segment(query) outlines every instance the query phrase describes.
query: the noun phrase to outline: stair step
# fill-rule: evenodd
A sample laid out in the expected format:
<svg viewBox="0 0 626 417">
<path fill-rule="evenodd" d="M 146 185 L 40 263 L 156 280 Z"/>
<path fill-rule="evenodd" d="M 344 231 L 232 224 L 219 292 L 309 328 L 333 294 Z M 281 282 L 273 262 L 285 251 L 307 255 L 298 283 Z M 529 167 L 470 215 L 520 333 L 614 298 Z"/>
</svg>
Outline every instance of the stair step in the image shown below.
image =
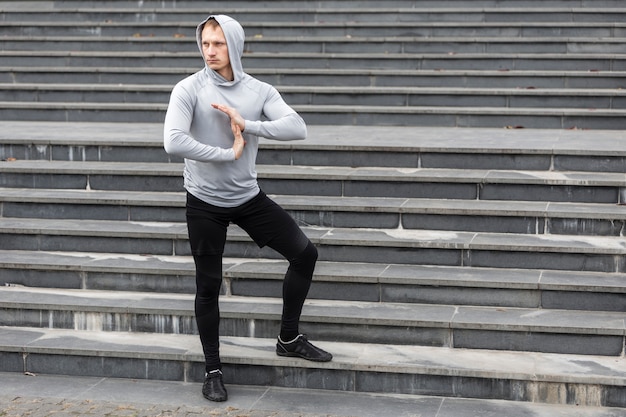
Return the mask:
<svg viewBox="0 0 626 417">
<path fill-rule="evenodd" d="M 466 1 L 454 0 L 428 0 L 416 2 L 415 0 L 389 0 L 382 3 L 372 0 L 359 1 L 354 0 L 329 1 L 321 3 L 317 1 L 304 0 L 298 3 L 298 10 L 303 9 L 307 10 L 330 9 L 338 10 L 359 8 L 364 9 L 395 9 L 399 8 L 426 9 L 454 9 L 462 7 L 468 8 Z M 198 0 L 187 0 L 183 2 L 169 3 L 164 3 L 160 0 L 145 0 L 140 3 L 132 0 L 105 0 L 97 3 L 100 8 L 109 9 L 117 9 L 148 10 L 159 9 L 174 10 L 178 8 L 187 8 L 196 9 L 223 6 L 222 2 Z M 550 9 L 567 7 L 577 9 L 586 3 L 577 0 L 475 0 L 470 3 L 477 8 L 539 8 Z M 94 1 L 84 0 L 66 0 L 56 3 L 49 3 L 38 0 L 16 1 L 9 0 L 2 3 L 5 11 L 20 10 L 30 10 L 74 8 L 94 8 Z M 294 3 L 283 0 L 265 0 L 262 9 L 270 8 L 275 9 L 294 9 Z M 237 9 L 260 9 L 258 1 L 252 0 L 232 0 L 228 6 Z M 593 9 L 616 8 L 624 4 L 619 0 L 593 0 Z"/>
<path fill-rule="evenodd" d="M 624 174 L 619 173 L 484 170 L 432 168 L 330 167 L 283 166 L 278 165 L 257 165 L 260 186 L 269 194 L 309 195 L 347 197 L 440 198 L 492 200 L 575 202 L 615 204 L 619 202 L 620 189 L 624 186 Z M 61 161 L 20 161 L 0 162 L 2 173 L 0 186 L 12 188 L 53 188 L 132 191 L 162 191 L 171 192 L 182 191 L 182 165 L 174 163 L 144 163 Z"/>
<path fill-rule="evenodd" d="M 344 53 L 340 54 L 257 52 L 243 55 L 244 68 L 273 69 L 285 67 L 303 69 L 354 69 L 358 68 L 412 70 L 493 70 L 592 71 L 626 71 L 626 54 L 610 54 L 600 53 L 594 54 L 572 53 L 564 54 L 556 53 L 552 54 L 528 53 L 523 54 L 501 53 L 475 53 L 471 54 L 427 53 L 419 54 L 399 53 Z M 75 51 L 33 50 L 31 51 L 0 51 L 3 66 L 14 66 L 51 67 L 66 66 L 71 68 L 88 66 L 99 69 L 105 67 L 179 67 L 201 69 L 202 60 L 198 52 L 141 52 L 105 51 Z"/>
<path fill-rule="evenodd" d="M 354 21 L 332 22 L 304 22 L 240 21 L 252 40 L 259 37 L 294 36 L 379 37 L 402 36 L 418 36 L 426 38 L 439 37 L 487 37 L 600 38 L 615 38 L 626 37 L 626 24 L 600 21 L 582 22 L 560 21 L 549 22 L 541 21 L 537 22 L 511 21 L 504 22 L 472 21 L 459 21 L 455 22 L 443 21 L 360 22 Z M 199 19 L 188 21 L 163 22 L 145 21 L 70 21 L 68 16 L 68 21 L 46 21 L 46 25 L 42 26 L 40 21 L 4 21 L 0 27 L 0 36 L 54 36 L 131 37 L 160 37 L 195 38 L 195 30 Z"/>
<path fill-rule="evenodd" d="M 626 223 L 626 213 L 620 205 L 571 203 L 513 202 L 478 200 L 388 198 L 372 197 L 365 199 L 358 197 L 326 197 L 318 196 L 313 200 L 306 196 L 271 195 L 272 199 L 288 211 L 296 221 L 304 225 L 329 227 L 394 228 L 413 229 L 540 234 L 565 234 L 615 236 L 623 235 Z M 3 217 L 28 218 L 151 221 L 175 222 L 185 218 L 185 194 L 181 192 L 109 191 L 91 190 L 0 188 L 0 206 Z"/>
<path fill-rule="evenodd" d="M 571 236 L 565 235 L 530 235 L 419 230 L 351 229 L 312 227 L 302 227 L 310 239 L 319 246 L 320 260 L 356 262 L 380 262 L 453 266 L 524 268 L 579 271 L 614 272 L 626 272 L 626 264 L 623 255 L 626 243 L 622 237 Z M 166 255 L 189 255 L 186 225 L 182 223 L 127 222 L 83 220 L 34 219 L 0 218 L 0 234 L 4 237 L 0 243 L 0 249 L 15 250 L 76 251 Z M 247 257 L 276 258 L 276 254 L 269 249 L 259 249 L 244 232 L 232 226 L 229 230 L 229 242 L 224 255 L 237 257 L 244 253 Z"/>
<path fill-rule="evenodd" d="M 286 101 L 292 105 L 371 106 L 469 107 L 520 108 L 538 107 L 543 108 L 592 108 L 596 111 L 600 109 L 626 109 L 626 91 L 619 89 L 557 89 L 519 88 L 415 87 L 377 87 L 299 86 L 279 86 L 278 89 Z M 62 102 L 135 103 L 168 103 L 172 85 L 157 85 L 135 84 L 128 85 L 110 84 L 18 84 L 0 84 L 0 101 L 53 103 Z"/>
<path fill-rule="evenodd" d="M 625 274 L 525 269 L 467 267 L 319 261 L 316 268 L 314 283 L 309 294 L 310 299 L 405 303 L 464 305 L 600 311 L 624 311 L 625 302 Z M 191 256 L 135 255 L 115 253 L 54 252 L 2 250 L 0 254 L 0 269 L 4 278 L 0 285 L 76 289 L 178 293 L 193 294 L 195 290 L 195 270 Z M 227 294 L 238 296 L 273 297 L 279 294 L 287 264 L 283 260 L 238 258 L 224 258 L 224 287 Z"/>
<path fill-rule="evenodd" d="M 294 105 L 293 107 L 309 124 L 356 125 L 383 125 L 388 124 L 402 126 L 492 127 L 534 127 L 550 129 L 612 129 L 623 130 L 626 111 L 621 109 L 551 108 L 439 107 L 391 106 Z M 0 102 L 0 115 L 6 120 L 34 121 L 109 122 L 128 122 L 155 123 L 163 119 L 167 107 L 167 103 L 112 103 L 78 102 L 61 103 L 51 102 Z"/>
<path fill-rule="evenodd" d="M 377 167 L 493 169 L 617 172 L 626 173 L 626 140 L 621 132 L 606 130 L 591 131 L 581 130 L 464 128 L 388 126 L 350 126 L 308 125 L 308 138 L 304 141 L 279 142 L 261 139 L 257 163 L 264 164 L 322 166 Z M 181 158 L 171 157 L 164 152 L 162 138 L 162 123 L 108 123 L 0 121 L 0 159 L 39 160 L 145 162 L 182 162 Z"/>
<path fill-rule="evenodd" d="M 599 54 L 626 54 L 625 38 L 592 38 L 496 37 L 492 38 L 482 37 L 436 37 L 432 38 L 420 37 L 369 37 L 365 38 L 340 36 L 336 37 L 274 37 L 264 36 L 248 38 L 246 42 L 246 53 L 251 54 L 264 52 L 273 53 L 279 50 L 283 53 L 321 53 L 330 54 L 365 53 L 370 50 L 372 54 L 412 54 L 437 53 L 442 54 L 507 53 L 512 50 L 516 50 L 520 53 Z M 50 51 L 72 51 L 81 50 L 87 43 L 90 51 L 115 52 L 195 52 L 199 56 L 196 42 L 191 38 L 170 36 L 166 37 L 140 36 L 121 37 L 89 36 L 85 37 L 75 36 L 1 36 L 0 47 L 6 51 L 36 50 L 44 42 Z"/>
<path fill-rule="evenodd" d="M 377 417 L 384 415 L 399 417 L 415 416 L 414 410 L 419 409 L 423 416 L 454 417 L 468 416 L 468 412 L 478 413 L 493 410 L 507 416 L 517 416 L 531 413 L 535 417 L 553 417 L 560 414 L 570 417 L 620 417 L 626 416 L 626 411 L 616 408 L 504 401 L 499 400 L 417 396 L 388 393 L 369 393 L 349 391 L 301 389 L 228 384 L 229 400 L 227 409 L 235 410 L 240 416 L 243 412 L 251 416 L 276 415 L 295 417 L 314 415 Z M 41 409 L 80 413 L 85 409 L 106 411 L 123 409 L 127 413 L 133 412 L 154 415 L 170 413 L 173 408 L 179 413 L 195 413 L 212 408 L 200 394 L 203 383 L 110 378 L 46 375 L 39 374 L 34 378 L 16 372 L 0 374 L 0 385 L 6 405 L 2 410 L 20 411 L 25 415 Z M 294 412 L 294 398 L 298 398 L 298 411 Z M 43 386 L 48 387 L 44 392 L 39 388 Z M 144 404 L 137 404 L 139 397 Z"/>
<path fill-rule="evenodd" d="M 574 5 L 570 5 L 546 7 L 542 4 L 505 7 L 500 3 L 482 7 L 472 3 L 472 7 L 467 7 L 467 3 L 454 7 L 443 7 L 431 4 L 416 8 L 414 2 L 408 7 L 381 6 L 380 2 L 370 7 L 357 3 L 343 7 L 318 7 L 319 2 L 301 7 L 259 7 L 258 4 L 242 8 L 231 5 L 220 4 L 215 6 L 224 14 L 236 16 L 240 22 L 343 22 L 348 21 L 389 23 L 394 22 L 521 22 L 598 22 L 607 21 L 624 22 L 626 13 L 623 3 L 618 3 L 613 6 L 580 7 L 580 0 Z M 59 21 L 71 22 L 100 21 L 133 22 L 138 20 L 138 15 L 152 22 L 197 22 L 209 13 L 210 6 L 205 3 L 197 6 L 187 5 L 180 7 L 155 7 L 148 8 L 132 7 L 119 7 L 116 1 L 106 8 L 106 3 L 99 3 L 97 8 L 92 4 L 65 8 L 56 6 L 51 14 L 49 8 L 24 8 L 16 10 L 3 10 L 9 21 Z"/>
<path fill-rule="evenodd" d="M 622 358 L 523 352 L 490 351 L 433 347 L 320 342 L 319 346 L 335 354 L 333 361 L 321 364 L 277 357 L 274 352 L 275 339 L 222 337 L 222 356 L 227 384 L 288 386 L 294 388 L 329 389 L 362 392 L 393 392 L 397 394 L 431 395 L 478 398 L 616 407 L 626 407 L 626 365 Z M 37 329 L 2 327 L 0 342 L 3 357 L 2 372 L 30 372 L 36 374 L 59 374 L 201 382 L 204 376 L 203 356 L 197 336 L 184 335 L 109 333 L 54 329 Z"/>
<path fill-rule="evenodd" d="M 444 70 L 413 70 L 355 69 L 257 68 L 249 68 L 246 72 L 261 80 L 276 86 L 319 86 L 398 87 L 406 86 L 423 87 L 439 87 L 443 85 L 450 87 L 489 88 L 496 85 L 502 88 L 562 88 L 585 89 L 613 89 L 626 87 L 626 72 L 610 71 L 540 71 Z M 106 67 L 95 70 L 91 67 L 0 67 L 0 82 L 7 84 L 12 83 L 22 84 L 37 83 L 36 85 L 62 83 L 109 84 L 114 83 L 118 85 L 139 84 L 162 84 L 172 86 L 186 75 L 196 72 L 199 68 L 147 68 L 124 68 Z"/>
<path fill-rule="evenodd" d="M 300 326 L 316 339 L 360 343 L 381 343 L 491 349 L 619 356 L 623 353 L 625 326 L 621 312 L 595 312 L 459 306 L 314 300 L 306 302 Z M 51 328 L 97 331 L 196 334 L 192 295 L 185 295 L 77 290 L 41 289 L 9 287 L 0 290 L 0 302 L 3 306 L 4 326 Z M 222 335 L 268 338 L 274 337 L 280 322 L 282 300 L 274 298 L 242 297 L 228 296 L 220 300 L 221 327 Z"/>
<path fill-rule="evenodd" d="M 495 108 L 429 107 L 397 107 L 393 108 L 378 106 L 325 106 L 297 105 L 293 108 L 302 114 L 308 122 L 317 124 L 356 125 L 379 125 L 387 123 L 403 126 L 494 127 L 539 127 L 549 129 L 614 129 L 623 130 L 624 110 L 567 109 Z M 142 104 L 61 103 L 0 102 L 0 113 L 7 119 L 41 121 L 114 122 L 132 122 L 153 123 L 163 119 L 166 104 Z"/>
<path fill-rule="evenodd" d="M 330 340 L 342 342 L 438 346 L 456 348 L 492 349 L 576 354 L 621 356 L 624 344 L 624 322 L 621 312 L 592 312 L 491 307 L 464 307 L 440 305 L 354 302 L 345 301 L 309 300 L 302 313 L 301 328 L 318 340 Z M 78 290 L 66 290 L 8 287 L 0 290 L 0 305 L 5 316 L 4 326 L 68 329 L 98 331 L 197 334 L 193 309 L 193 295 L 170 295 Z M 259 338 L 272 338 L 279 326 L 282 304 L 280 298 L 232 297 L 221 297 L 220 308 L 221 316 L 220 327 L 223 335 Z M 567 340 L 579 340 L 583 334 L 585 342 L 572 343 Z"/>
</svg>

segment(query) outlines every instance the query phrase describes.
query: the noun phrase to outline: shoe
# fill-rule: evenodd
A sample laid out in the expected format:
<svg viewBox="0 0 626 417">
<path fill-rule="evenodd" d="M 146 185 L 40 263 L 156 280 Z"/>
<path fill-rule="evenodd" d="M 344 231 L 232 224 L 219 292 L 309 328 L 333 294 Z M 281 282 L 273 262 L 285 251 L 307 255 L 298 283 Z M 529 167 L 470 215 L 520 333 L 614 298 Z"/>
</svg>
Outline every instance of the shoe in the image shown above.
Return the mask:
<svg viewBox="0 0 626 417">
<path fill-rule="evenodd" d="M 283 342 L 279 335 L 276 347 L 276 352 L 278 356 L 293 357 L 297 357 L 316 362 L 327 362 L 332 360 L 332 354 L 329 353 L 315 346 L 309 342 L 306 335 L 301 334 L 290 342 Z"/>
<path fill-rule="evenodd" d="M 223 383 L 222 373 L 221 370 L 215 370 L 207 374 L 202 388 L 202 393 L 205 398 L 211 401 L 220 402 L 226 401 L 228 398 L 227 392 Z"/>
</svg>

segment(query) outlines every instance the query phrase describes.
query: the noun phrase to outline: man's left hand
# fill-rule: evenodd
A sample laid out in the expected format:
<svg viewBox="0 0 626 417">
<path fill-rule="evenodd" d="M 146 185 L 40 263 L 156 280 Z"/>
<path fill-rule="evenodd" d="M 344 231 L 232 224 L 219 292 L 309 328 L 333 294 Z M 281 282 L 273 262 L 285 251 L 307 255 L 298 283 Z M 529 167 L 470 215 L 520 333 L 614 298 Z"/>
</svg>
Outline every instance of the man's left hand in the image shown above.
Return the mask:
<svg viewBox="0 0 626 417">
<path fill-rule="evenodd" d="M 245 121 L 236 109 L 223 104 L 215 104 L 215 103 L 211 105 L 216 109 L 219 110 L 228 115 L 232 123 L 237 125 L 242 133 L 245 129 Z"/>
</svg>

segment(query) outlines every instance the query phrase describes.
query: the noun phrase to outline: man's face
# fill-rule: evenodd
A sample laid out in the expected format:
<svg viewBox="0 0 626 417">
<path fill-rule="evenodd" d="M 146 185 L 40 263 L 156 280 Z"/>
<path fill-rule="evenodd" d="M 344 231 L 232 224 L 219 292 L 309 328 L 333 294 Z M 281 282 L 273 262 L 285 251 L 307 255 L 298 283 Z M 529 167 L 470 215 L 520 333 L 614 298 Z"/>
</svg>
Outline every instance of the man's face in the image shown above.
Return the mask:
<svg viewBox="0 0 626 417">
<path fill-rule="evenodd" d="M 208 66 L 226 79 L 232 81 L 234 77 L 233 74 L 228 53 L 228 49 L 225 37 L 221 28 L 219 25 L 213 26 L 206 24 L 202 31 L 202 46 L 203 56 Z"/>
</svg>

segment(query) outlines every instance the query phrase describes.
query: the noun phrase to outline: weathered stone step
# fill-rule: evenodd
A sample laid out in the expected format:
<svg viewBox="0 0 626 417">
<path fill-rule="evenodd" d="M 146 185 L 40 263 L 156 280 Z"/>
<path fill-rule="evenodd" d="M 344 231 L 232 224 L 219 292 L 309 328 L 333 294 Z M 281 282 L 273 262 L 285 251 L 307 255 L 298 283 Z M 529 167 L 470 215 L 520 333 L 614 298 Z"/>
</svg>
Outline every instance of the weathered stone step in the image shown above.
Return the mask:
<svg viewBox="0 0 626 417">
<path fill-rule="evenodd" d="M 398 417 L 412 417 L 416 408 L 425 417 L 467 417 L 469 413 L 494 412 L 508 416 L 518 416 L 531 413 L 532 417 L 554 417 L 560 414 L 570 417 L 625 417 L 625 409 L 561 404 L 548 404 L 484 399 L 443 397 L 386 393 L 373 393 L 337 390 L 311 389 L 227 384 L 229 395 L 228 408 L 240 414 L 293 414 L 293 398 L 298 398 L 298 411 L 295 415 L 324 415 L 372 417 L 391 415 Z M 80 413 L 84 410 L 122 410 L 128 413 L 132 410 L 138 413 L 166 414 L 174 409 L 179 413 L 192 413 L 213 408 L 200 394 L 203 382 L 162 381 L 100 377 L 72 376 L 37 374 L 37 379 L 19 372 L 0 372 L 0 404 L 5 405 L 4 410 L 28 412 L 33 413 L 45 406 L 47 410 L 59 410 Z M 146 404 L 136 404 L 139 397 Z M 46 386 L 46 391 L 41 390 L 40 386 Z"/>
<path fill-rule="evenodd" d="M 521 88 L 416 87 L 402 86 L 393 87 L 325 86 L 277 86 L 285 100 L 293 106 L 302 105 L 386 106 L 445 107 L 560 108 L 626 109 L 626 90 L 619 89 Z M 125 84 L 78 84 L 72 83 L 18 84 L 0 84 L 0 102 L 83 102 L 106 103 L 168 103 L 172 85 Z"/>
<path fill-rule="evenodd" d="M 495 84 L 500 88 L 520 88 L 524 89 L 541 88 L 604 89 L 626 88 L 626 72 L 610 71 L 531 71 L 463 70 L 414 70 L 354 69 L 330 69 L 252 68 L 245 71 L 257 78 L 276 86 L 317 86 L 396 87 L 408 86 L 419 87 L 446 87 L 492 88 Z M 40 84 L 57 83 L 104 84 L 148 84 L 173 85 L 187 75 L 198 71 L 198 66 L 191 68 L 124 68 L 104 67 L 96 70 L 92 67 L 0 67 L 0 82 L 7 84 L 11 83 L 24 84 L 36 83 Z"/>
<path fill-rule="evenodd" d="M 293 106 L 309 124 L 424 126 L 459 127 L 518 127 L 554 129 L 612 129 L 623 130 L 625 126 L 626 110 L 619 109 L 559 108 L 536 108 L 462 107 L 392 106 L 298 105 Z M 111 122 L 129 123 L 133 121 L 143 123 L 156 123 L 163 120 L 167 103 L 149 103 L 45 102 L 5 102 L 0 102 L 0 117 L 5 120 L 32 121 Z"/>
<path fill-rule="evenodd" d="M 369 9 L 384 8 L 452 8 L 467 7 L 468 2 L 459 0 L 388 0 L 383 3 L 373 0 L 358 1 L 354 0 L 327 1 L 323 2 L 308 0 L 303 0 L 297 3 L 300 9 L 320 9 L 365 8 Z M 620 0 L 490 0 L 474 0 L 469 4 L 481 8 L 500 8 L 504 7 L 515 8 L 554 8 L 558 7 L 576 8 L 593 6 L 597 9 L 624 6 Z M 178 7 L 189 8 L 223 7 L 223 3 L 209 0 L 186 0 L 173 3 L 160 0 L 145 0 L 140 3 L 132 0 L 107 0 L 96 3 L 101 8 L 161 9 L 174 9 Z M 53 10 L 67 8 L 95 7 L 93 1 L 85 0 L 65 0 L 49 1 L 33 0 L 19 1 L 9 0 L 3 2 L 4 10 Z M 254 0 L 231 0 L 228 6 L 238 9 L 259 9 L 259 2 Z M 264 7 L 293 9 L 294 3 L 283 0 L 267 0 L 263 3 Z"/>
<path fill-rule="evenodd" d="M 567 171 L 626 172 L 626 138 L 620 131 L 596 130 L 508 129 L 381 126 L 349 126 L 309 125 L 307 140 L 283 142 L 261 139 L 257 163 L 274 165 L 333 166 L 361 167 L 365 166 L 419 168 L 498 169 L 531 171 L 540 170 Z M 171 157 L 164 152 L 162 139 L 163 123 L 104 123 L 0 121 L 0 159 L 78 161 L 154 162 L 182 162 L 181 158 Z"/>
<path fill-rule="evenodd" d="M 399 228 L 437 230 L 534 234 L 556 234 L 614 236 L 623 236 L 626 232 L 626 212 L 621 205 L 514 201 L 508 202 L 494 201 L 442 199 L 424 199 L 373 197 L 326 197 L 316 196 L 314 200 L 307 196 L 272 195 L 273 199 L 288 211 L 300 224 L 310 226 L 394 229 Z M 56 189 L 0 188 L 0 211 L 3 217 L 28 218 L 152 221 L 175 222 L 185 218 L 185 196 L 183 192 L 111 191 Z"/>
<path fill-rule="evenodd" d="M 493 170 L 483 169 L 451 169 L 360 167 L 326 167 L 322 170 L 315 166 L 257 165 L 257 172 L 261 186 L 267 194 L 351 197 L 440 198 L 491 200 L 605 203 L 614 204 L 619 202 L 620 191 L 624 186 L 626 174 L 606 172 Z M 0 161 L 0 186 L 10 188 L 58 188 L 86 190 L 155 191 L 177 192 L 182 190 L 182 164 L 172 163 L 141 163 L 62 161 Z"/>
<path fill-rule="evenodd" d="M 433 266 L 379 263 L 361 263 L 321 261 L 317 263 L 309 299 L 359 301 L 379 303 L 406 303 L 460 305 L 620 312 L 625 310 L 626 274 L 527 269 Z M 49 288 L 151 292 L 173 294 L 193 294 L 195 290 L 195 271 L 191 256 L 137 255 L 117 253 L 56 252 L 36 251 L 0 250 L 1 285 Z M 223 289 L 225 294 L 243 297 L 275 297 L 280 294 L 283 278 L 288 265 L 285 261 L 273 259 L 229 258 L 224 259 Z"/>
<path fill-rule="evenodd" d="M 260 8 L 257 3 L 251 7 L 239 7 L 221 4 L 214 7 L 222 13 L 235 16 L 240 22 L 343 22 L 347 21 L 368 22 L 518 22 L 624 22 L 626 13 L 623 3 L 616 6 L 581 7 L 580 3 L 575 6 L 558 4 L 546 7 L 544 3 L 538 2 L 534 5 L 517 7 L 497 6 L 480 6 L 468 7 L 466 2 L 454 7 L 443 7 L 431 4 L 420 7 L 405 7 L 381 6 L 380 2 L 371 8 L 360 4 L 353 4 L 347 7 L 319 7 L 319 3 L 312 7 L 285 7 L 273 7 L 267 4 Z M 0 9 L 5 21 L 55 21 L 67 22 L 104 21 L 127 22 L 141 21 L 158 22 L 197 22 L 210 13 L 210 5 L 171 7 L 141 8 L 136 7 L 107 7 L 103 4 L 71 7 L 39 8 L 10 8 Z"/>
<path fill-rule="evenodd" d="M 626 243 L 622 237 L 553 235 L 537 235 L 417 230 L 355 229 L 313 227 L 303 227 L 304 231 L 319 248 L 320 260 L 330 261 L 392 263 L 419 265 L 431 265 L 506 268 L 520 268 L 619 273 L 626 272 Z M 0 218 L 0 250 L 67 251 L 167 255 L 190 255 L 186 226 L 182 223 L 43 219 Z M 224 256 L 277 259 L 277 254 L 268 248 L 259 249 L 242 230 L 234 226 L 229 228 L 228 241 Z"/>
<path fill-rule="evenodd" d="M 434 37 L 518 37 L 621 38 L 626 37 L 626 23 L 601 21 L 587 22 L 555 21 L 508 21 L 504 22 L 464 21 L 455 22 L 443 21 L 362 22 L 353 21 L 333 22 L 283 22 L 261 21 L 240 22 L 251 40 L 263 36 L 273 37 L 280 36 L 296 36 L 300 38 L 304 36 L 365 37 L 416 36 L 427 38 Z M 199 14 L 195 20 L 189 21 L 162 22 L 148 21 L 106 21 L 102 20 L 90 21 L 47 21 L 43 26 L 40 21 L 26 21 L 4 20 L 0 26 L 0 36 L 22 36 L 26 37 L 39 36 L 148 37 L 170 37 L 195 39 L 195 28 L 203 16 Z"/>
<path fill-rule="evenodd" d="M 520 54 L 514 53 L 434 54 L 385 53 L 381 54 L 365 53 L 346 53 L 342 54 L 257 52 L 243 55 L 244 67 L 263 69 L 289 68 L 308 69 L 355 69 L 360 68 L 406 70 L 486 70 L 583 71 L 626 71 L 626 54 L 544 54 L 532 53 Z M 91 67 L 99 69 L 103 67 L 169 67 L 202 69 L 202 61 L 199 52 L 168 52 L 62 51 L 35 50 L 31 51 L 0 51 L 0 56 L 3 66 L 68 67 Z"/>
<path fill-rule="evenodd" d="M 310 300 L 304 306 L 300 328 L 317 340 L 331 340 L 339 342 L 434 346 L 469 349 L 488 349 L 613 356 L 620 356 L 623 352 L 626 327 L 621 313 L 467 306 L 353 302 L 348 301 Z M 3 307 L 3 326 L 68 329 L 93 331 L 198 334 L 195 325 L 193 295 L 180 295 L 145 293 L 6 287 L 0 290 L 0 303 Z M 281 298 L 270 298 L 223 296 L 220 301 L 221 330 L 223 335 L 259 338 L 273 338 L 279 328 L 282 305 Z"/>
<path fill-rule="evenodd" d="M 395 393 L 495 399 L 617 407 L 626 407 L 626 366 L 623 359 L 612 357 L 455 349 L 432 347 L 320 342 L 320 346 L 334 353 L 334 361 L 322 364 L 306 363 L 302 360 L 277 357 L 274 352 L 275 339 L 223 337 L 221 342 L 226 384 L 264 385 L 331 389 L 365 392 L 387 392 L 391 390 Z M 198 382 L 204 379 L 203 357 L 197 336 L 179 335 L 87 332 L 70 330 L 1 327 L 0 348 L 3 353 L 2 372 L 29 372 L 35 374 L 56 374 L 170 380 Z"/>
<path fill-rule="evenodd" d="M 248 38 L 246 42 L 246 50 L 247 54 L 264 53 L 308 53 L 341 54 L 358 53 L 389 54 L 504 54 L 514 50 L 518 53 L 551 54 L 626 54 L 625 38 L 574 38 L 466 37 L 371 37 L 364 38 L 356 37 L 274 37 L 264 36 Z M 5 51 L 21 51 L 36 50 L 45 43 L 49 51 L 75 51 L 86 50 L 96 52 L 186 52 L 199 54 L 196 42 L 187 38 L 172 37 L 125 37 L 31 36 L 2 36 L 0 40 L 0 48 Z"/>
</svg>

